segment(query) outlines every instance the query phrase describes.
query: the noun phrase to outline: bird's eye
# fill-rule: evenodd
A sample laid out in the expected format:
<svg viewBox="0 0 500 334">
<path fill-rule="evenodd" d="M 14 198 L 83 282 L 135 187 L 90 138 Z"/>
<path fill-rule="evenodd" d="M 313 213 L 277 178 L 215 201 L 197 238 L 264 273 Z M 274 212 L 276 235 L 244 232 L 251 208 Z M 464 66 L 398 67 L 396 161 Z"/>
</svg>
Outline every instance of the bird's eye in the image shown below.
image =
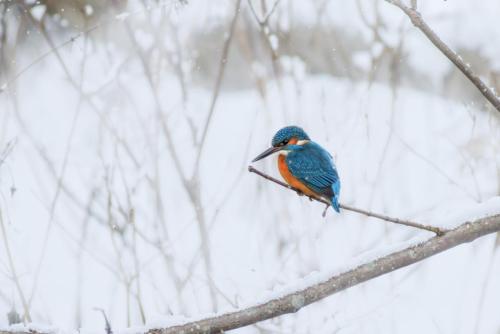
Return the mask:
<svg viewBox="0 0 500 334">
<path fill-rule="evenodd" d="M 282 147 L 283 146 L 288 144 L 288 140 L 284 140 L 282 143 Z"/>
</svg>

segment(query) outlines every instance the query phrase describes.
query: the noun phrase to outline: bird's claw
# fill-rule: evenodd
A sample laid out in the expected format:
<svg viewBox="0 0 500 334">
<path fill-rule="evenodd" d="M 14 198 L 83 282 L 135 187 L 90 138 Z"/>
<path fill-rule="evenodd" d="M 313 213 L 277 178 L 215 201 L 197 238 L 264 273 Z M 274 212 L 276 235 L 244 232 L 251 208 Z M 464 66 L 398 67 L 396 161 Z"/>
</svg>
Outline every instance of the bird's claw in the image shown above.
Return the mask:
<svg viewBox="0 0 500 334">
<path fill-rule="evenodd" d="M 304 193 L 299 190 L 296 190 L 297 195 L 300 196 L 304 196 Z"/>
<path fill-rule="evenodd" d="M 329 205 L 326 205 L 326 206 L 322 214 L 323 219 L 325 216 L 326 218 L 326 214 L 329 207 Z"/>
</svg>

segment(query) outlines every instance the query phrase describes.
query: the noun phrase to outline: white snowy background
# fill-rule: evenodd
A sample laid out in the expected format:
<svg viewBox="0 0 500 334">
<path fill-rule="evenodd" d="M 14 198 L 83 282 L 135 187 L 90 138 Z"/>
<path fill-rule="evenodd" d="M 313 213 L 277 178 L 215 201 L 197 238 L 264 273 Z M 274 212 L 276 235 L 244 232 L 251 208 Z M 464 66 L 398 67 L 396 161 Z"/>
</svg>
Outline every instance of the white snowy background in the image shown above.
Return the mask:
<svg viewBox="0 0 500 334">
<path fill-rule="evenodd" d="M 378 212 L 440 226 L 452 226 L 488 214 L 500 212 L 500 116 L 434 46 L 411 23 L 400 10 L 383 1 L 320 1 L 280 0 L 266 27 L 261 28 L 244 0 L 229 51 L 222 85 L 200 154 L 200 143 L 214 94 L 214 88 L 236 1 L 212 1 L 120 2 L 98 12 L 92 1 L 81 1 L 83 12 L 75 11 L 70 2 L 60 1 L 61 7 L 28 1 L 31 22 L 20 5 L 0 0 L 3 37 L 0 82 L 0 206 L 3 229 L 0 253 L 0 326 L 7 327 L 7 312 L 24 313 L 22 298 L 26 299 L 33 322 L 42 326 L 86 333 L 104 333 L 104 320 L 96 308 L 106 311 L 114 330 L 161 326 L 261 302 L 433 235 L 346 212 L 321 216 L 323 207 L 246 171 L 250 160 L 269 146 L 272 135 L 283 125 L 297 124 L 334 155 L 342 183 L 341 202 Z M 495 234 L 329 297 L 298 312 L 234 331 L 242 333 L 500 333 L 500 268 Z M 420 1 L 418 7 L 431 27 L 495 89 L 500 71 L 500 29 L 498 25 L 500 3 L 494 0 Z M 273 176 L 278 176 L 275 156 L 254 165 Z M 256 13 L 263 18 L 261 2 L 253 0 Z M 269 11 L 274 1 L 264 1 Z"/>
</svg>

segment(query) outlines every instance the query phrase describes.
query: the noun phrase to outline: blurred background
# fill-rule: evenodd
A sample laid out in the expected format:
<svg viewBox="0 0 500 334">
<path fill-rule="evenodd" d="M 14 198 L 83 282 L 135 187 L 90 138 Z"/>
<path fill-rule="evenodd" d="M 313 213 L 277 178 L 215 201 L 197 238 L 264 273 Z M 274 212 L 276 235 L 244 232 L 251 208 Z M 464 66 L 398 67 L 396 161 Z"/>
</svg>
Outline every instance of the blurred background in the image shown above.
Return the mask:
<svg viewBox="0 0 500 334">
<path fill-rule="evenodd" d="M 0 326 L 18 321 L 101 334 L 105 324 L 100 310 L 104 310 L 114 329 L 160 326 L 252 304 L 428 237 L 428 233 L 386 223 L 348 212 L 321 217 L 323 207 L 247 172 L 248 163 L 269 145 L 274 132 L 285 125 L 298 124 L 334 156 L 342 182 L 341 202 L 397 217 L 449 228 L 487 211 L 500 212 L 500 113 L 490 106 L 474 86 L 415 28 L 401 10 L 383 0 L 215 0 L 113 0 L 0 0 L 0 296 Z M 490 236 L 348 290 L 291 314 L 235 331 L 249 333 L 500 333 L 500 287 L 496 283 L 500 275 L 496 236 Z M 418 8 L 429 25 L 493 89 L 500 90 L 499 1 L 418 1 Z M 254 165 L 272 176 L 278 175 L 274 156 Z"/>
</svg>

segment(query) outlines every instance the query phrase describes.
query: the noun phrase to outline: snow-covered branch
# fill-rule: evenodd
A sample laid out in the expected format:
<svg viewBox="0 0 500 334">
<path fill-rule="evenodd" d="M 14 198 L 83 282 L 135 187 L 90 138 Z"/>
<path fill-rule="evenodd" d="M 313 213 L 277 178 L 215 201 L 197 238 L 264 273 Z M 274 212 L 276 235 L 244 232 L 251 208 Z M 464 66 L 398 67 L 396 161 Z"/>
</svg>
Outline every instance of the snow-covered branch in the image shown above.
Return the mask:
<svg viewBox="0 0 500 334">
<path fill-rule="evenodd" d="M 367 263 L 335 276 L 323 282 L 312 285 L 306 288 L 269 301 L 262 304 L 217 316 L 176 326 L 149 330 L 147 334 L 201 333 L 205 334 L 222 332 L 246 326 L 286 314 L 295 312 L 308 305 L 341 291 L 385 274 L 418 262 L 464 243 L 470 242 L 482 236 L 500 231 L 500 214 L 480 219 L 471 222 L 466 222 L 442 236 L 437 236 L 417 245 L 401 250 Z"/>
<path fill-rule="evenodd" d="M 483 236 L 500 231 L 500 213 L 487 217 L 478 219 L 472 222 L 466 222 L 440 236 L 436 236 L 424 242 L 379 258 L 332 277 L 325 281 L 313 284 L 306 288 L 268 301 L 264 303 L 236 311 L 180 325 L 164 328 L 149 329 L 145 334 L 176 334 L 180 333 L 201 334 L 221 333 L 226 331 L 243 327 L 286 314 L 297 312 L 302 308 L 336 293 L 391 272 L 418 262 L 452 248 L 465 243 L 471 242 Z M 0 334 L 8 334 L 24 332 L 37 333 L 34 329 L 24 330 L 16 328 L 11 331 L 7 330 L 0 330 Z"/>
<path fill-rule="evenodd" d="M 248 308 L 180 325 L 164 328 L 156 328 L 146 331 L 146 334 L 201 333 L 205 334 L 212 333 L 220 333 L 230 330 L 243 327 L 286 314 L 296 312 L 306 306 L 336 293 L 383 275 L 418 262 L 464 243 L 471 242 L 483 236 L 500 231 L 500 213 L 487 217 L 464 223 L 455 228 L 421 243 L 387 255 L 361 265 L 318 283 L 313 283 L 308 287 Z M 0 330 L 0 334 L 27 333 L 46 333 L 51 332 L 31 328 L 27 327 Z M 254 169 L 249 170 L 263 176 L 270 177 Z"/>
</svg>

